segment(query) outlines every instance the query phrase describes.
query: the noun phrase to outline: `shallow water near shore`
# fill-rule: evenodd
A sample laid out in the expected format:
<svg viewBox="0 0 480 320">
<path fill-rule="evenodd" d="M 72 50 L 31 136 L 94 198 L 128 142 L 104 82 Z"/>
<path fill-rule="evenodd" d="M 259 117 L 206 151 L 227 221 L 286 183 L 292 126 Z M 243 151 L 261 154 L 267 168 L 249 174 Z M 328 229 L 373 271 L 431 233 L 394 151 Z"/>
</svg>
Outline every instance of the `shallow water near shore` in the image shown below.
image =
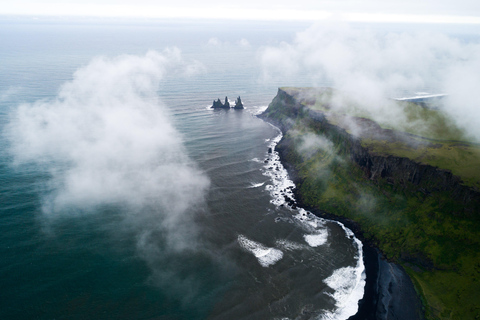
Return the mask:
<svg viewBox="0 0 480 320">
<path fill-rule="evenodd" d="M 253 61 L 259 43 L 282 40 L 299 27 L 257 35 L 255 27 L 218 32 L 205 27 L 193 35 L 178 25 L 181 41 L 169 34 L 170 26 L 68 26 L 63 28 L 50 24 L 18 23 L 0 31 L 4 45 L 0 50 L 2 75 L 1 116 L 3 154 L 0 158 L 1 199 L 0 232 L 2 244 L 0 317 L 20 319 L 85 318 L 240 319 L 346 319 L 357 311 L 357 301 L 363 296 L 364 274 L 361 244 L 342 224 L 318 218 L 301 209 L 285 206 L 285 196 L 290 197 L 292 185 L 274 149 L 281 136 L 278 129 L 256 117 L 275 95 L 278 84 L 258 84 L 259 73 Z M 148 49 L 162 50 L 172 44 L 181 48 L 184 60 L 201 62 L 207 70 L 188 77 L 166 76 L 161 79 L 154 106 L 162 113 L 147 113 L 169 130 L 152 139 L 133 140 L 127 135 L 121 137 L 136 144 L 150 143 L 160 151 L 150 163 L 128 153 L 90 150 L 88 143 L 104 138 L 89 130 L 82 155 L 93 154 L 89 159 L 76 155 L 67 162 L 55 152 L 47 159 L 34 159 L 19 165 L 13 164 L 21 155 L 16 130 L 6 130 L 12 123 L 22 130 L 18 106 L 37 107 L 38 115 L 43 116 L 61 103 L 63 108 L 69 107 L 68 100 L 57 99 L 63 84 L 72 82 L 76 70 L 88 70 L 92 58 L 101 55 L 112 57 L 127 54 L 143 57 Z M 143 174 L 152 161 L 166 172 L 151 171 L 169 182 L 167 186 L 152 179 L 156 194 L 144 193 L 144 180 L 129 175 L 138 186 L 121 188 L 124 180 L 118 180 L 116 194 L 103 189 L 89 193 L 89 179 L 83 189 L 67 189 L 73 163 L 88 164 L 84 172 L 96 167 L 95 158 L 102 153 L 115 169 L 127 163 L 134 172 Z M 246 110 L 213 110 L 209 108 L 212 99 L 242 96 Z M 73 120 L 60 112 L 58 122 L 75 124 L 93 118 L 81 107 Z M 151 105 L 151 101 L 139 94 L 137 108 L 112 109 L 119 113 Z M 223 41 L 223 46 L 212 48 L 207 45 L 214 36 Z M 61 140 L 47 136 L 45 151 Z M 146 126 L 142 114 L 132 110 L 131 116 Z M 140 128 L 124 117 L 124 128 Z M 67 126 L 61 133 L 66 138 L 73 135 Z M 289 81 L 288 85 L 309 85 L 298 80 Z M 250 40 L 250 46 L 239 46 L 243 38 Z M 100 170 L 91 176 L 105 178 Z M 172 138 L 160 145 L 153 141 Z M 124 161 L 116 162 L 119 154 L 125 156 Z M 46 137 L 41 130 L 32 135 Z M 182 179 L 183 174 L 192 179 Z"/>
</svg>

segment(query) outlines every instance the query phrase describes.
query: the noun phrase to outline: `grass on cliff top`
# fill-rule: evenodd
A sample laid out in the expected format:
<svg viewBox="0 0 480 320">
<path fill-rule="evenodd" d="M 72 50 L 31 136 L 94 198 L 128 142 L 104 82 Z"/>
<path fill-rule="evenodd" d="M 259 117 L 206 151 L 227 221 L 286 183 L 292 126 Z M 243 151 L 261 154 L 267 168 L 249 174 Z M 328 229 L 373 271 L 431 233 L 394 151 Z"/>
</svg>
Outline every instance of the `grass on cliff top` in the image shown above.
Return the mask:
<svg viewBox="0 0 480 320">
<path fill-rule="evenodd" d="M 359 136 L 364 146 L 374 153 L 408 158 L 417 162 L 433 166 L 450 171 L 455 175 L 460 177 L 465 185 L 480 188 L 480 145 L 469 141 L 462 130 L 441 110 L 426 108 L 414 103 L 389 101 L 385 107 L 395 110 L 391 112 L 378 107 L 376 114 L 361 105 L 347 96 L 331 88 L 281 88 L 285 91 L 295 97 L 308 108 L 325 113 L 330 123 L 341 127 L 350 133 Z M 366 132 L 354 122 L 360 119 L 372 120 L 379 126 L 379 130 L 384 129 L 392 130 L 408 137 L 410 142 L 401 139 L 387 141 L 380 135 L 371 132 Z"/>
</svg>

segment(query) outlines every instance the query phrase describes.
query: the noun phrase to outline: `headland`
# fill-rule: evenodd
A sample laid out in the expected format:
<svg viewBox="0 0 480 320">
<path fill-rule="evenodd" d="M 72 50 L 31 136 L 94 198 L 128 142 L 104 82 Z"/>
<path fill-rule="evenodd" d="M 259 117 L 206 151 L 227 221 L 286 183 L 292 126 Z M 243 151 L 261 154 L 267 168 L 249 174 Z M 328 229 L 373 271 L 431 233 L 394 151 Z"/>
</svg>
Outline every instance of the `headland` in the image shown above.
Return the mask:
<svg viewBox="0 0 480 320">
<path fill-rule="evenodd" d="M 408 121 L 397 126 L 378 122 L 344 97 L 339 99 L 343 94 L 330 88 L 281 88 L 267 109 L 260 117 L 278 126 L 283 131 L 283 138 L 277 146 L 281 158 L 297 187 L 295 193 L 300 205 L 320 216 L 339 220 L 354 231 L 365 244 L 365 263 L 367 270 L 367 282 L 364 299 L 360 302 L 360 311 L 353 319 L 423 319 L 473 319 L 480 316 L 480 218 L 480 146 L 468 140 L 460 129 L 441 111 L 410 102 L 397 101 L 396 107 Z"/>
</svg>

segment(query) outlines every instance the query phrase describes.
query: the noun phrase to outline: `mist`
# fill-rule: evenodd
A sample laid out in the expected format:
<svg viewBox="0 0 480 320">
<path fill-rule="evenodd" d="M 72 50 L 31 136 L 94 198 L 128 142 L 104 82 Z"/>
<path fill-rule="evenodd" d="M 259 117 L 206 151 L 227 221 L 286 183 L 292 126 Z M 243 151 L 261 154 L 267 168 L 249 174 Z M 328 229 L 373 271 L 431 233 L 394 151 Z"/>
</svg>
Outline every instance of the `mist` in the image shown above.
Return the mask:
<svg viewBox="0 0 480 320">
<path fill-rule="evenodd" d="M 74 73 L 72 79 L 61 86 L 56 97 L 19 105 L 10 112 L 8 125 L 5 132 L 10 142 L 9 151 L 13 157 L 13 165 L 20 170 L 26 166 L 32 166 L 49 176 L 40 191 L 42 207 L 41 220 L 55 233 L 55 222 L 61 219 L 87 219 L 91 216 L 113 212 L 121 218 L 112 228 L 122 236 L 131 237 L 137 248 L 137 254 L 149 262 L 158 251 L 165 250 L 178 252 L 195 246 L 198 231 L 194 221 L 195 215 L 204 203 L 204 197 L 209 185 L 209 179 L 193 162 L 188 155 L 179 132 L 174 128 L 168 108 L 159 100 L 157 92 L 160 80 L 172 76 L 188 77 L 204 69 L 200 62 L 183 60 L 180 49 L 172 48 L 162 52 L 150 51 L 143 56 L 125 55 L 114 57 L 97 57 Z"/>
<path fill-rule="evenodd" d="M 298 34 L 291 43 L 283 42 L 278 45 L 263 47 L 259 53 L 259 60 L 262 67 L 262 80 L 269 81 L 285 78 L 301 77 L 315 86 L 331 86 L 346 94 L 352 102 L 368 116 L 385 125 L 407 126 L 406 118 L 401 109 L 390 99 L 407 96 L 413 96 L 416 92 L 445 93 L 449 95 L 445 102 L 444 109 L 456 123 L 467 132 L 469 138 L 480 142 L 480 112 L 478 106 L 480 95 L 477 89 L 480 82 L 480 43 L 466 42 L 438 32 L 386 32 L 362 28 L 354 28 L 345 23 L 317 23 Z M 344 96 L 336 96 L 333 102 L 334 107 L 345 107 L 346 103 Z"/>
</svg>

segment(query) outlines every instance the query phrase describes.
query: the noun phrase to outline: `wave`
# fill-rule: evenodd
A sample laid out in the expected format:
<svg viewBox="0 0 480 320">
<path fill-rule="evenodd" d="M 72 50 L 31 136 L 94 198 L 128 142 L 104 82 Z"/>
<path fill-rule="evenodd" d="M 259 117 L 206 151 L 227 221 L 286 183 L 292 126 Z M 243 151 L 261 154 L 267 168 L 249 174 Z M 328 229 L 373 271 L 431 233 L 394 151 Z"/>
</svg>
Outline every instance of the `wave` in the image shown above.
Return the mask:
<svg viewBox="0 0 480 320">
<path fill-rule="evenodd" d="M 257 188 L 262 186 L 266 183 L 264 182 L 260 183 L 251 183 L 251 185 L 247 188 Z"/>
<path fill-rule="evenodd" d="M 255 256 L 260 264 L 264 267 L 268 267 L 274 264 L 283 258 L 283 252 L 280 250 L 275 248 L 267 247 L 260 243 L 249 239 L 242 235 L 238 235 L 238 241 L 241 247 L 250 252 Z"/>
<path fill-rule="evenodd" d="M 259 163 L 263 163 L 263 161 L 257 158 L 253 158 L 252 160 L 251 158 L 251 161 Z"/>
<path fill-rule="evenodd" d="M 264 105 L 262 106 L 252 106 L 249 111 L 251 114 L 255 115 L 259 115 L 263 113 L 268 107 L 268 105 Z"/>
<path fill-rule="evenodd" d="M 358 301 L 363 297 L 365 284 L 366 280 L 365 269 L 363 261 L 363 254 L 361 242 L 355 238 L 360 250 L 356 266 L 340 268 L 334 271 L 331 276 L 324 280 L 327 285 L 334 290 L 334 294 L 329 294 L 336 302 L 337 309 L 332 312 L 328 311 L 318 320 L 343 319 L 347 319 L 358 312 Z"/>
<path fill-rule="evenodd" d="M 328 243 L 329 232 L 326 226 L 326 220 L 316 216 L 312 213 L 302 208 L 297 208 L 293 190 L 295 189 L 295 185 L 289 177 L 287 170 L 283 167 L 278 152 L 274 149 L 283 136 L 278 127 L 279 135 L 270 141 L 268 154 L 265 163 L 265 169 L 264 174 L 270 178 L 272 183 L 266 186 L 272 197 L 271 203 L 277 206 L 283 206 L 288 208 L 294 213 L 292 221 L 298 225 L 305 231 L 304 238 L 305 242 L 311 247 L 316 247 L 324 245 Z M 357 264 L 353 268 L 352 266 L 340 268 L 333 271 L 332 275 L 324 280 L 327 285 L 335 291 L 332 294 L 328 293 L 335 301 L 337 309 L 333 311 L 327 311 L 319 317 L 320 320 L 342 320 L 347 319 L 358 312 L 358 301 L 363 297 L 366 277 L 363 259 L 363 245 L 360 240 L 355 237 L 353 232 L 338 221 L 332 221 L 342 227 L 345 233 L 345 236 L 353 240 L 357 248 Z M 294 250 L 305 249 L 301 244 L 292 242 L 285 240 L 278 240 L 276 244 L 277 246 L 287 250 Z"/>
<path fill-rule="evenodd" d="M 318 234 L 312 234 L 304 235 L 305 240 L 309 245 L 313 247 L 317 247 L 322 245 L 326 243 L 328 239 L 328 232 L 326 229 L 325 231 L 317 233 Z"/>
</svg>

